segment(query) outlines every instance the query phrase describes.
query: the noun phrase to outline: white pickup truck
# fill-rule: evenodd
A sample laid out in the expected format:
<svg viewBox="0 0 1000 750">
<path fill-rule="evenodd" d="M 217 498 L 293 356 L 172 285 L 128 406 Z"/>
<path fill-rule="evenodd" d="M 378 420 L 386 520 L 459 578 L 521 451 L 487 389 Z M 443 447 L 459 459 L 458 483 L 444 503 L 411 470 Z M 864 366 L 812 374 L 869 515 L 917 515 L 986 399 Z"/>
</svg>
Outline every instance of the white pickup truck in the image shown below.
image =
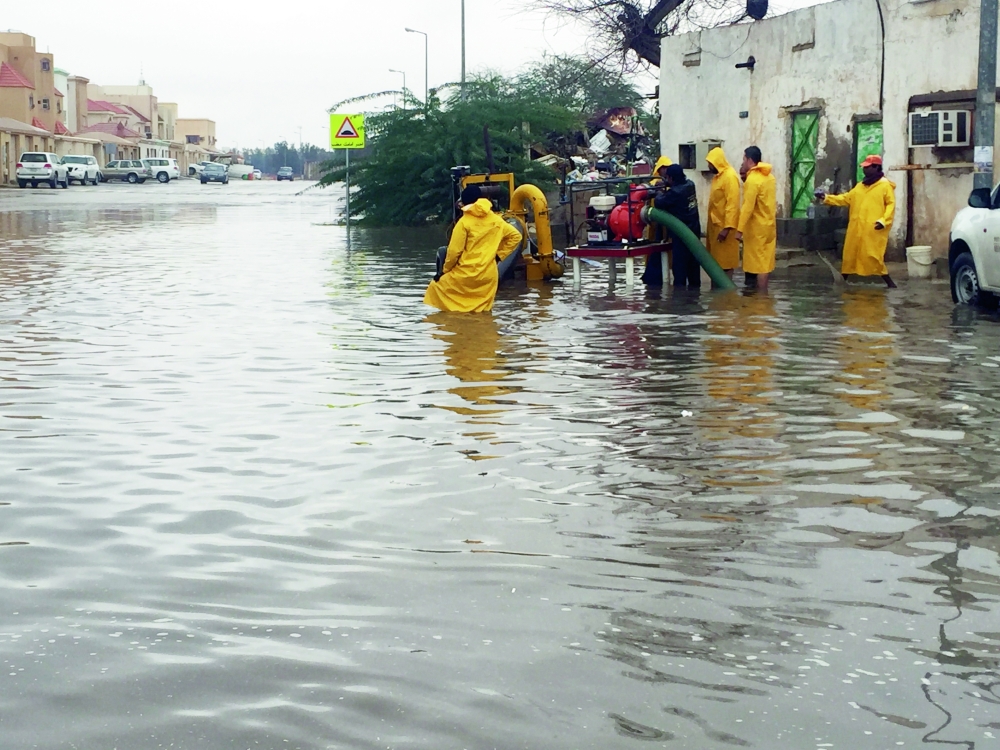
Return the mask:
<svg viewBox="0 0 1000 750">
<path fill-rule="evenodd" d="M 1000 186 L 991 191 L 987 188 L 974 189 L 970 195 L 968 207 L 959 211 L 952 223 L 949 241 L 949 264 L 953 302 L 962 304 L 996 306 L 1000 292 Z"/>
</svg>

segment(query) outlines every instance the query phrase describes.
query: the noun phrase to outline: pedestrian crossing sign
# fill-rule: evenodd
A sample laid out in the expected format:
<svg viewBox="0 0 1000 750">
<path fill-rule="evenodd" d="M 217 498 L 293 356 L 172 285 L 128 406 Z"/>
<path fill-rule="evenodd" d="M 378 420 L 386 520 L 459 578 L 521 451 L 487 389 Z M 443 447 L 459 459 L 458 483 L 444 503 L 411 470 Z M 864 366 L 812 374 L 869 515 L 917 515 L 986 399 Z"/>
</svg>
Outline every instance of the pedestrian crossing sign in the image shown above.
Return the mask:
<svg viewBox="0 0 1000 750">
<path fill-rule="evenodd" d="M 364 114 L 330 114 L 331 149 L 364 149 L 365 143 Z"/>
</svg>

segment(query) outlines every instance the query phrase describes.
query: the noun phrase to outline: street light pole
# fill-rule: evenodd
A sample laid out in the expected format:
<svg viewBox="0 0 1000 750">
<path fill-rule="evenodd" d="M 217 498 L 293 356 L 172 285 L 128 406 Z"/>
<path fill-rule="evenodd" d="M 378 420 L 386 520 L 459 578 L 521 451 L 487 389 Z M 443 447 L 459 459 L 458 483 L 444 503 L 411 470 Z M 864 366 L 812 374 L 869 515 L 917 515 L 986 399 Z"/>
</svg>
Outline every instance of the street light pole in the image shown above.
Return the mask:
<svg viewBox="0 0 1000 750">
<path fill-rule="evenodd" d="M 403 81 L 403 85 L 402 89 L 403 95 L 403 105 L 405 110 L 406 100 L 406 75 L 405 71 L 398 70 L 394 69 L 389 69 L 389 72 L 398 73 L 402 75 Z"/>
<path fill-rule="evenodd" d="M 461 98 L 463 101 L 467 99 L 466 84 L 466 28 L 465 5 L 465 0 L 461 0 Z"/>
<path fill-rule="evenodd" d="M 975 158 L 974 188 L 993 189 L 994 167 L 995 113 L 996 107 L 997 59 L 998 13 L 998 0 L 982 0 L 981 5 L 978 80 L 974 134 Z"/>
<path fill-rule="evenodd" d="M 425 111 L 429 111 L 428 82 L 428 67 L 429 53 L 428 55 L 429 43 L 428 34 L 424 32 L 415 29 L 405 28 L 405 32 L 421 34 L 425 37 L 425 97 L 424 101 Z"/>
</svg>

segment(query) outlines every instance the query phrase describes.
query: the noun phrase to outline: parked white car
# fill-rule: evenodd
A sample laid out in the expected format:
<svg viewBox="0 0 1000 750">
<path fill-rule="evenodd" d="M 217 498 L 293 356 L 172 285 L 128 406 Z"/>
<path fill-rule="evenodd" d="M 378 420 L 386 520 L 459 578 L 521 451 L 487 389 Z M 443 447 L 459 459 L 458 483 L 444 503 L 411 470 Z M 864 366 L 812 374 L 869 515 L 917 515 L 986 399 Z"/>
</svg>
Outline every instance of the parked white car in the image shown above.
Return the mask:
<svg viewBox="0 0 1000 750">
<path fill-rule="evenodd" d="M 987 187 L 973 190 L 969 199 L 969 205 L 958 213 L 952 223 L 949 241 L 949 263 L 952 296 L 955 303 L 975 305 L 996 305 L 1000 291 L 1000 209 L 1000 185 L 991 192 Z"/>
<path fill-rule="evenodd" d="M 21 155 L 16 165 L 16 178 L 20 188 L 24 188 L 30 183 L 34 189 L 40 183 L 46 183 L 53 189 L 60 185 L 65 189 L 69 184 L 68 171 L 66 166 L 60 163 L 61 159 L 57 154 L 46 152 L 26 152 Z"/>
<path fill-rule="evenodd" d="M 161 183 L 166 183 L 173 179 L 177 179 L 181 176 L 178 164 L 175 159 L 155 158 L 142 159 L 143 164 L 150 170 L 151 175 Z"/>
<path fill-rule="evenodd" d="M 100 165 L 94 156 L 74 155 L 67 155 L 62 158 L 61 163 L 67 167 L 67 178 L 69 182 L 79 181 L 82 186 L 89 182 L 93 185 L 97 185 L 101 177 Z"/>
<path fill-rule="evenodd" d="M 188 170 L 188 176 L 196 176 L 200 175 L 203 171 L 206 165 L 215 163 L 211 161 L 202 161 L 195 164 L 189 165 Z"/>
</svg>

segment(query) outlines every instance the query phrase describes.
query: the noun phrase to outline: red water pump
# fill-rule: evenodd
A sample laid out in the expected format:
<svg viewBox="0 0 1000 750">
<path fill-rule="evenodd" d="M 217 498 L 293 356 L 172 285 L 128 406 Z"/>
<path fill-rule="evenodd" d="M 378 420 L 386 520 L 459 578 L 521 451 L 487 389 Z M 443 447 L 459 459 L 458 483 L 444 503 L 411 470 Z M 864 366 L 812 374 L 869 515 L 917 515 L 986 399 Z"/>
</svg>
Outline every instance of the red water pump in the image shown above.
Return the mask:
<svg viewBox="0 0 1000 750">
<path fill-rule="evenodd" d="M 640 215 L 643 208 L 651 196 L 651 191 L 648 187 L 632 185 L 629 190 L 628 199 L 614 208 L 610 215 L 608 224 L 615 237 L 620 241 L 634 241 L 642 239 L 645 227 L 645 223 Z"/>
</svg>

